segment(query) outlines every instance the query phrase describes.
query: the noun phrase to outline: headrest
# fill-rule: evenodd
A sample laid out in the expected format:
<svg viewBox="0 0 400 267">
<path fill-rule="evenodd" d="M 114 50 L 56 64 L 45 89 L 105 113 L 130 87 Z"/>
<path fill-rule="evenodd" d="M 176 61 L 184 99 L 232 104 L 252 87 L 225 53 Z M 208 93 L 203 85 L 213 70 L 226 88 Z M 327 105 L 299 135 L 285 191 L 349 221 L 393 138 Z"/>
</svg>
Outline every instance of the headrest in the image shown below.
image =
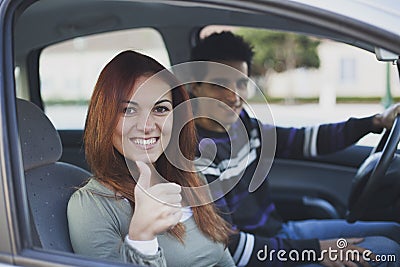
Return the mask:
<svg viewBox="0 0 400 267">
<path fill-rule="evenodd" d="M 56 129 L 41 109 L 34 104 L 28 101 L 20 99 L 17 99 L 17 111 L 19 131 L 24 169 L 25 171 L 31 169 L 48 164 L 56 162 L 60 159 L 62 152 L 62 145 L 60 137 Z"/>
</svg>

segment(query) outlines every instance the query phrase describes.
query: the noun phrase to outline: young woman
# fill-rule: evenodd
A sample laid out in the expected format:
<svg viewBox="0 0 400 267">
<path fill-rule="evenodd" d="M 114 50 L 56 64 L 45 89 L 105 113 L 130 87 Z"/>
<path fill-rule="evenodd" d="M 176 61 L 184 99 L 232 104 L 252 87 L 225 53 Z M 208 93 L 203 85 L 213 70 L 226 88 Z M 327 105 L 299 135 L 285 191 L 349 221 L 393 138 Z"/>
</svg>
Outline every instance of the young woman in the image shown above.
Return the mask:
<svg viewBox="0 0 400 267">
<path fill-rule="evenodd" d="M 198 201 L 204 200 L 205 196 L 193 190 L 182 190 L 182 188 L 200 187 L 204 183 L 194 170 L 191 162 L 194 158 L 196 142 L 192 113 L 188 100 L 188 96 L 183 86 L 178 86 L 174 76 L 152 58 L 132 51 L 124 51 L 111 60 L 102 71 L 95 86 L 88 111 L 84 137 L 86 158 L 94 175 L 87 184 L 75 192 L 69 201 L 68 210 L 69 231 L 73 248 L 76 253 L 101 258 L 152 266 L 235 266 L 226 246 L 230 229 L 217 214 L 213 204 L 197 205 Z M 175 155 L 173 164 L 169 159 L 171 155 Z M 161 71 L 162 75 L 153 76 Z"/>
</svg>

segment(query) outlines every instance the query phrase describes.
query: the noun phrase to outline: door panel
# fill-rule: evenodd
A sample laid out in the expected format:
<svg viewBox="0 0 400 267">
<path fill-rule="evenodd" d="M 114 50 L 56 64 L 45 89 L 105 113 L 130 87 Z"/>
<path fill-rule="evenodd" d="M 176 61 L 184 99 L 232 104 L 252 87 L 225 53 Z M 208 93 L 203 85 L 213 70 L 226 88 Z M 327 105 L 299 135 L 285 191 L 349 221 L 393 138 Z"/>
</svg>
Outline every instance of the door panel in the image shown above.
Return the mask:
<svg viewBox="0 0 400 267">
<path fill-rule="evenodd" d="M 345 218 L 347 203 L 351 188 L 353 178 L 364 159 L 370 154 L 371 147 L 353 146 L 345 150 L 326 156 L 316 158 L 312 160 L 298 160 L 276 159 L 268 176 L 271 187 L 271 196 L 275 203 L 284 220 L 295 220 L 315 218 L 319 219 L 334 218 Z M 400 204 L 374 211 L 369 211 L 363 220 L 398 220 L 398 218 L 394 218 L 394 214 L 399 214 Z"/>
<path fill-rule="evenodd" d="M 331 164 L 306 161 L 278 159 L 274 163 L 268 176 L 271 187 L 271 196 L 276 202 L 277 208 L 286 221 L 287 219 L 328 218 L 341 218 L 345 215 L 347 200 L 350 191 L 352 180 L 356 172 L 356 168 L 347 167 Z"/>
<path fill-rule="evenodd" d="M 279 211 L 285 220 L 295 220 L 313 218 L 323 219 L 326 218 L 344 218 L 346 211 L 347 201 L 351 188 L 352 180 L 356 173 L 358 167 L 368 155 L 370 151 L 371 147 L 353 146 L 337 153 L 306 160 L 276 159 L 268 176 L 271 187 L 271 196 L 275 202 Z"/>
</svg>

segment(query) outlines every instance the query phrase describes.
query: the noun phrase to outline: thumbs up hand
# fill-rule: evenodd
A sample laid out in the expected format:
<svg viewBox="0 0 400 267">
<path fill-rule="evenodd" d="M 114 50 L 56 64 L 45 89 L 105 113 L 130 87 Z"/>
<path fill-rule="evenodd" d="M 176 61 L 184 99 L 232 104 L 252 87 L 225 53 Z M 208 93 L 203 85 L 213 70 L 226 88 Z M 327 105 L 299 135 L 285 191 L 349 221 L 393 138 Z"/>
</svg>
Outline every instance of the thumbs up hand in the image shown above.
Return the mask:
<svg viewBox="0 0 400 267">
<path fill-rule="evenodd" d="M 144 162 L 136 162 L 140 173 L 135 190 L 135 209 L 131 221 L 129 229 L 129 238 L 132 240 L 153 240 L 157 235 L 166 231 L 178 223 L 182 215 L 181 208 L 181 188 L 178 184 L 172 183 L 162 183 L 151 186 L 151 170 Z"/>
</svg>

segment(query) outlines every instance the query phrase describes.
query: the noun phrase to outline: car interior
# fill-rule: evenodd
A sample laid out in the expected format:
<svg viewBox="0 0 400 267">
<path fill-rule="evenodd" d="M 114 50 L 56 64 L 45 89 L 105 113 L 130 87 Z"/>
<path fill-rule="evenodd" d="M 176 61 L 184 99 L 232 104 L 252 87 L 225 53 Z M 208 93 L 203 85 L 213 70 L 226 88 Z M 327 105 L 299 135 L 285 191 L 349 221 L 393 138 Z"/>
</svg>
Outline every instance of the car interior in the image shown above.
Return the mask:
<svg viewBox="0 0 400 267">
<path fill-rule="evenodd" d="M 317 18 L 311 18 L 307 12 L 300 13 L 302 8 L 295 3 L 260 5 L 236 1 L 217 5 L 207 1 L 161 1 L 42 0 L 25 3 L 16 7 L 17 12 L 14 18 L 13 40 L 16 106 L 24 177 L 21 178 L 21 188 L 26 187 L 25 199 L 28 209 L 22 210 L 19 216 L 25 216 L 31 228 L 32 246 L 40 249 L 65 252 L 72 252 L 67 226 L 66 207 L 69 197 L 91 174 L 85 160 L 82 138 L 84 127 L 57 127 L 58 122 L 51 116 L 51 104 L 46 97 L 61 89 L 67 92 L 78 83 L 68 83 L 65 88 L 56 88 L 57 84 L 44 79 L 46 68 L 53 70 L 54 80 L 73 72 L 85 72 L 85 66 L 76 64 L 70 71 L 61 59 L 66 45 L 60 51 L 59 57 L 54 57 L 54 65 L 47 66 L 43 59 L 44 54 L 52 55 L 52 47 L 68 42 L 77 47 L 84 46 L 83 39 L 120 31 L 147 29 L 155 30 L 161 39 L 169 65 L 178 64 L 189 60 L 191 47 L 201 38 L 201 32 L 210 25 L 223 25 L 227 27 L 247 27 L 285 32 L 292 32 L 321 39 L 327 39 L 360 49 L 374 57 L 378 37 L 362 35 L 357 31 L 346 33 L 344 29 L 338 30 L 338 22 L 325 23 Z M 376 143 L 368 146 L 356 145 L 331 155 L 302 159 L 275 159 L 268 176 L 271 186 L 271 195 L 285 220 L 344 218 L 348 215 L 349 203 L 358 210 L 350 220 L 388 220 L 400 222 L 400 182 L 396 178 L 400 173 L 400 165 L 391 164 L 393 158 L 397 161 L 396 151 L 400 136 L 400 127 L 393 127 L 390 149 L 385 155 L 383 170 L 390 168 L 390 174 L 385 181 L 374 185 L 380 189 L 372 192 L 380 197 L 359 201 L 358 195 L 362 195 L 366 182 L 364 177 L 359 188 L 354 188 L 355 179 L 360 167 L 369 156 Z M 95 38 L 93 43 L 100 52 L 120 41 L 106 36 L 104 44 Z M 60 114 L 61 122 L 74 119 L 75 114 L 54 104 Z M 88 90 L 85 106 L 95 82 L 84 77 L 85 82 L 92 85 Z M 57 95 L 54 101 L 74 102 L 70 98 Z M 395 76 L 393 91 L 399 92 L 398 80 Z M 79 118 L 82 126 L 86 117 L 83 111 Z M 365 212 L 370 203 L 376 203 L 375 208 Z M 84 54 L 76 52 L 77 58 L 84 58 Z M 389 41 L 381 40 L 387 49 Z M 133 49 L 127 40 L 126 47 Z M 393 70 L 397 71 L 398 66 L 392 65 Z M 385 177 L 385 172 L 375 179 Z M 135 34 L 129 37 L 135 42 Z M 371 169 L 365 176 L 370 177 Z M 356 116 L 347 113 L 346 117 Z M 112 51 L 108 56 L 118 52 Z M 85 50 L 90 52 L 90 46 Z"/>
<path fill-rule="evenodd" d="M 69 198 L 74 190 L 80 185 L 90 176 L 90 172 L 69 163 L 59 162 L 62 152 L 62 147 L 61 140 L 57 131 L 41 109 L 32 103 L 21 99 L 17 99 L 17 110 L 19 125 L 22 155 L 24 166 L 27 193 L 30 210 L 34 224 L 32 227 L 33 232 L 38 234 L 34 236 L 34 245 L 47 249 L 57 250 L 69 252 L 73 252 L 69 239 L 69 235 L 66 210 Z"/>
</svg>

